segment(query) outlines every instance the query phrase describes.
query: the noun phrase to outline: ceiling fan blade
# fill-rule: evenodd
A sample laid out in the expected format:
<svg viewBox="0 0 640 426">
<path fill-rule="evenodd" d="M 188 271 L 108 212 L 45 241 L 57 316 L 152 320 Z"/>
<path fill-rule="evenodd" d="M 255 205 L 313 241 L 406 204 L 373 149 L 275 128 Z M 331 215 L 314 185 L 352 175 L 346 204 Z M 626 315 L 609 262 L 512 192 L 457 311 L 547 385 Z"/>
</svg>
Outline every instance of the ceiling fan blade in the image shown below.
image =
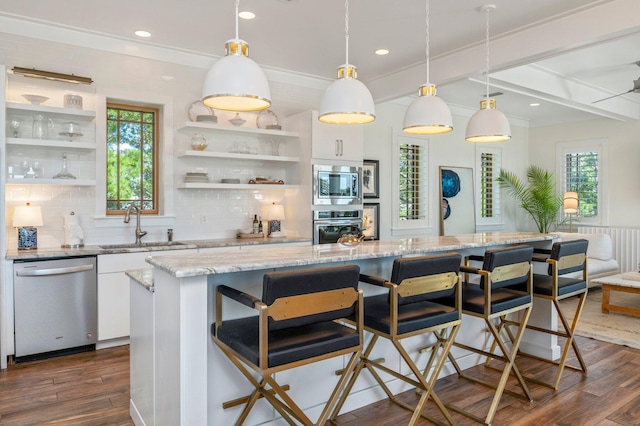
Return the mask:
<svg viewBox="0 0 640 426">
<path fill-rule="evenodd" d="M 631 89 L 631 90 L 618 94 L 612 96 L 597 100 L 591 103 L 593 104 L 606 100 L 620 96 L 625 94 L 630 93 L 634 91 L 634 89 Z"/>
</svg>

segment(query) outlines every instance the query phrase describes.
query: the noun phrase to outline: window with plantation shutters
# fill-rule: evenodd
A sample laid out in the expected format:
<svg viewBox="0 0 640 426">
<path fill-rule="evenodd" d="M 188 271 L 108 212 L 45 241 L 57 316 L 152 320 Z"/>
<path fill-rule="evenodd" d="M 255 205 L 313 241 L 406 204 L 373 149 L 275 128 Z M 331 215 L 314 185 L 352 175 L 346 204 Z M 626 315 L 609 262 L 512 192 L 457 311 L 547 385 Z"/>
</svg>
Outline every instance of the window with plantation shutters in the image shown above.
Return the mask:
<svg viewBox="0 0 640 426">
<path fill-rule="evenodd" d="M 607 175 L 607 143 L 606 139 L 590 140 L 557 143 L 557 166 L 556 171 L 558 191 L 561 195 L 566 192 L 576 192 L 578 196 L 578 212 L 573 215 L 573 220 L 581 225 L 604 225 L 608 223 L 607 209 L 601 207 L 607 206 L 607 195 L 605 179 Z M 569 216 L 561 208 L 560 215 Z"/>
<path fill-rule="evenodd" d="M 394 188 L 393 194 L 394 200 L 394 228 L 414 228 L 427 226 L 428 174 L 427 147 L 425 139 L 399 136 L 394 145 Z"/>
<path fill-rule="evenodd" d="M 501 213 L 500 188 L 496 180 L 499 176 L 501 165 L 501 148 L 486 147 L 479 145 L 476 148 L 476 169 L 478 174 L 476 180 L 477 184 L 476 188 L 477 198 L 477 223 L 480 225 L 485 224 L 497 224 L 501 223 Z"/>
</svg>

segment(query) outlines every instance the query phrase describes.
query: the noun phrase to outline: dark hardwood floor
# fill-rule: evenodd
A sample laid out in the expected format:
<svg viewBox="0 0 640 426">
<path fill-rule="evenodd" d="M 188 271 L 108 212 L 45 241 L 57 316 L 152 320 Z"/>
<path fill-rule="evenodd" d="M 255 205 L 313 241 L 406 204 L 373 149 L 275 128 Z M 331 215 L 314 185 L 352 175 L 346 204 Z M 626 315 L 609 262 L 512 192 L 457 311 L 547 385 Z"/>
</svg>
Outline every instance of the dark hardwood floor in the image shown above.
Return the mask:
<svg viewBox="0 0 640 426">
<path fill-rule="evenodd" d="M 0 373 L 0 425 L 132 425 L 129 415 L 129 352 L 127 346 L 14 365 Z M 567 426 L 571 425 L 625 426 L 640 425 L 640 350 L 633 349 L 585 338 L 577 338 L 589 369 L 588 378 L 572 370 L 565 371 L 558 391 L 533 384 L 529 385 L 534 398 L 531 403 L 509 395 L 504 395 L 493 424 L 498 426 L 507 425 Z M 492 394 L 490 389 L 469 382 L 452 375 L 438 381 L 436 390 L 441 399 L 473 411 L 480 415 L 486 413 Z M 409 418 L 406 411 L 384 400 L 340 416 L 339 420 L 344 426 L 405 425 Z M 542 378 L 550 375 L 549 366 L 526 358 L 518 358 L 518 364 L 522 372 Z M 495 377 L 495 371 L 479 366 L 469 370 L 475 374 Z M 461 425 L 477 424 L 453 412 L 454 419 Z M 415 393 L 411 391 L 401 395 L 402 399 L 409 403 L 417 399 Z M 430 403 L 426 412 L 440 418 L 434 405 Z M 511 379 L 509 388 L 513 388 L 515 379 Z M 426 419 L 419 424 L 431 424 Z"/>
</svg>

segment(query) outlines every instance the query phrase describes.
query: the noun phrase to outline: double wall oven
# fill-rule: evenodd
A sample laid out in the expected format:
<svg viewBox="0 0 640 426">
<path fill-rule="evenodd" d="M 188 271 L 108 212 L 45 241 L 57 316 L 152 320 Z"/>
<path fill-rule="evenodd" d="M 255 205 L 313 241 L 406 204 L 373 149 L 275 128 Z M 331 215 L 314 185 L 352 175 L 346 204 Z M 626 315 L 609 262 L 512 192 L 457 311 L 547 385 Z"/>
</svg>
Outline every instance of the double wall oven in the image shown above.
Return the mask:
<svg viewBox="0 0 640 426">
<path fill-rule="evenodd" d="M 362 210 L 358 209 L 362 204 L 362 184 L 361 180 L 362 172 L 361 167 L 342 165 L 325 165 L 313 164 L 313 203 L 315 207 L 313 214 L 313 244 L 321 244 L 336 243 L 342 233 L 358 231 L 362 228 Z"/>
</svg>

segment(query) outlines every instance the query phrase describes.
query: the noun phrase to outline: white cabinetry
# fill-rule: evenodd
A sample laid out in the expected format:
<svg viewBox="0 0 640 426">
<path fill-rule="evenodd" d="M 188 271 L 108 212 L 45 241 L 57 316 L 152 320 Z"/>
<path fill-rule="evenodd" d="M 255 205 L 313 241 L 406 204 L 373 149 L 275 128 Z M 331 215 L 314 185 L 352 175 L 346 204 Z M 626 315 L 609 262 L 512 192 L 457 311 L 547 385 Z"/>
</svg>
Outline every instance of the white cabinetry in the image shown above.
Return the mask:
<svg viewBox="0 0 640 426">
<path fill-rule="evenodd" d="M 142 269 L 150 269 L 151 265 L 145 262 L 146 257 L 153 255 L 161 256 L 175 254 L 192 254 L 198 251 L 194 249 L 177 250 L 98 255 L 98 342 L 104 342 L 109 340 L 127 338 L 130 333 L 130 302 L 129 295 L 130 291 L 129 284 L 130 279 L 124 273 L 129 270 Z"/>
<path fill-rule="evenodd" d="M 323 159 L 341 161 L 351 161 L 361 163 L 363 158 L 363 143 L 364 135 L 362 125 L 339 125 L 322 123 L 317 119 L 318 115 L 317 111 L 310 111 L 308 114 L 311 121 L 311 144 L 312 150 L 311 155 L 312 159 Z"/>
<path fill-rule="evenodd" d="M 39 80 L 9 74 L 7 78 L 7 86 L 5 110 L 6 114 L 6 158 L 3 165 L 7 184 L 27 185 L 32 184 L 46 184 L 84 186 L 95 186 L 95 95 L 93 87 L 80 87 L 74 84 Z M 82 97 L 84 109 L 64 108 L 63 99 L 66 94 L 74 94 Z M 53 179 L 63 168 L 63 153 L 66 153 L 67 170 L 77 179 Z M 44 137 L 35 138 L 33 132 L 33 124 L 37 116 L 42 123 Z M 23 97 L 35 94 L 46 97 L 41 104 L 30 103 Z"/>
<path fill-rule="evenodd" d="M 188 122 L 178 129 L 183 137 L 183 149 L 178 152 L 177 157 L 186 160 L 179 166 L 179 180 L 177 188 L 184 189 L 297 189 L 299 182 L 297 166 L 300 160 L 298 134 L 286 131 L 252 128 L 233 127 L 209 123 Z M 184 173 L 205 168 L 209 174 L 209 182 L 183 183 Z M 195 133 L 202 134 L 207 139 L 208 147 L 203 151 L 190 150 L 190 138 Z M 248 184 L 249 180 L 254 179 L 258 176 L 268 178 L 273 181 L 283 180 L 284 184 Z M 221 179 L 239 179 L 239 183 L 221 183 Z"/>
<path fill-rule="evenodd" d="M 141 424 L 143 420 L 145 425 L 150 426 L 155 425 L 154 391 L 155 375 L 154 333 L 155 315 L 154 296 L 151 290 L 136 282 L 131 282 L 130 291 L 131 305 L 135 308 L 130 311 L 131 324 L 130 353 L 130 387 L 131 413 L 135 424 Z"/>
</svg>

